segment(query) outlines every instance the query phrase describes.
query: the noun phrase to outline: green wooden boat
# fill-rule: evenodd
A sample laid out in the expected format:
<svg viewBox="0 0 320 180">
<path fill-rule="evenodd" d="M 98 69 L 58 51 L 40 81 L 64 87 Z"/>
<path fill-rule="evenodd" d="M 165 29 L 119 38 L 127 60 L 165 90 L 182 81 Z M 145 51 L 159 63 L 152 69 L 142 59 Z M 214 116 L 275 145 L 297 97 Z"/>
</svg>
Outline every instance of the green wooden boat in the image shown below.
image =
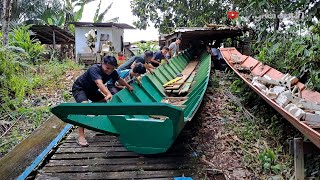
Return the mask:
<svg viewBox="0 0 320 180">
<path fill-rule="evenodd" d="M 185 101 L 182 106 L 176 106 L 166 103 L 160 102 L 165 98 L 167 98 L 163 84 L 175 78 L 177 74 L 181 73 L 191 60 L 191 55 L 186 49 L 183 53 L 171 59 L 169 64 L 165 64 L 158 67 L 153 74 L 148 74 L 142 78 L 142 85 L 133 84 L 134 92 L 129 92 L 126 88 L 114 95 L 112 101 L 107 103 L 62 103 L 52 108 L 51 112 L 65 122 L 72 124 L 81 126 L 95 131 L 113 133 L 118 135 L 120 140 L 127 149 L 142 154 L 154 154 L 166 152 L 173 143 L 188 121 L 192 119 L 200 105 L 208 84 L 211 64 L 211 58 L 206 52 L 201 56 L 198 64 L 195 70 L 195 75 L 188 94 L 185 97 Z M 167 117 L 164 119 L 160 119 L 154 118 L 155 115 Z"/>
</svg>

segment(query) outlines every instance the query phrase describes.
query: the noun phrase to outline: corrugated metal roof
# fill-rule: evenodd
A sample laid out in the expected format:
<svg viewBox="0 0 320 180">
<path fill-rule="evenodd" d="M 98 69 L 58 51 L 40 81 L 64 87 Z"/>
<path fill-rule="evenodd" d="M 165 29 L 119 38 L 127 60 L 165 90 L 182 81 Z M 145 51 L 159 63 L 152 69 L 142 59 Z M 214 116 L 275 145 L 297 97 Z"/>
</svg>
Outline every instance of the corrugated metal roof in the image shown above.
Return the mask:
<svg viewBox="0 0 320 180">
<path fill-rule="evenodd" d="M 73 24 L 77 27 L 115 27 L 123 29 L 136 29 L 130 25 L 123 23 L 115 23 L 111 22 L 105 23 L 101 23 L 85 22 L 69 22 L 69 24 Z"/>
</svg>

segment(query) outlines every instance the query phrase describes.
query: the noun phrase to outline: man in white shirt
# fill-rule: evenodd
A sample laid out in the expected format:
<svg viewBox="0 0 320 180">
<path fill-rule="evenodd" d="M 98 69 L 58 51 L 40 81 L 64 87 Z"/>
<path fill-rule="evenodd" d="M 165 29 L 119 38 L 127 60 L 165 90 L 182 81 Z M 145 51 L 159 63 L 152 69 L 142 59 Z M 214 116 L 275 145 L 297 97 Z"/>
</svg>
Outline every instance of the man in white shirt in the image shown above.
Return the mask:
<svg viewBox="0 0 320 180">
<path fill-rule="evenodd" d="M 169 46 L 169 57 L 173 57 L 177 55 L 178 55 L 179 51 L 179 45 L 181 42 L 181 38 L 177 38 L 175 42 L 172 42 Z"/>
</svg>

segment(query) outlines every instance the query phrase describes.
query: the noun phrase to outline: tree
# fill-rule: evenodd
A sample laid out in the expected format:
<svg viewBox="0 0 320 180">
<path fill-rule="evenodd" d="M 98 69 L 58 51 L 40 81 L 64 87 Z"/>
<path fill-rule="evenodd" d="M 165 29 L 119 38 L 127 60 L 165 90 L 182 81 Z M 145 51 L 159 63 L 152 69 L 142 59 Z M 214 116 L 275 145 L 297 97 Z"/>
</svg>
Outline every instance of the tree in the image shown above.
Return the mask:
<svg viewBox="0 0 320 180">
<path fill-rule="evenodd" d="M 10 20 L 11 14 L 12 0 L 3 0 L 2 11 L 2 45 L 5 46 L 8 44 L 8 36 Z"/>
<path fill-rule="evenodd" d="M 111 3 L 110 4 L 103 12 L 99 14 L 101 6 L 102 0 L 100 0 L 100 1 L 96 10 L 94 17 L 93 22 L 98 23 L 104 22 L 103 21 L 105 16 L 110 9 L 111 9 L 113 2 Z M 107 22 L 118 22 L 119 18 L 120 17 L 117 17 L 107 20 Z"/>
<path fill-rule="evenodd" d="M 175 27 L 186 27 L 203 26 L 209 23 L 224 23 L 227 19 L 227 11 L 230 10 L 230 0 L 225 1 L 219 0 L 214 1 L 210 0 L 200 0 L 196 1 L 188 0 L 132 0 L 131 3 L 132 13 L 140 19 L 133 24 L 140 29 L 145 29 L 149 25 L 148 21 L 155 23 L 155 27 L 159 29 L 161 33 L 168 33 L 174 30 Z"/>
<path fill-rule="evenodd" d="M 296 23 L 300 23 L 298 21 L 307 23 L 310 25 L 312 18 L 317 17 L 319 20 L 320 16 L 320 12 L 319 8 L 320 2 L 317 0 L 302 0 L 296 1 L 290 0 L 292 1 L 284 0 L 251 0 L 247 1 L 235 0 L 234 5 L 239 8 L 239 11 L 242 17 L 246 17 L 249 19 L 249 23 L 252 22 L 256 25 L 256 29 L 263 30 L 270 29 L 268 30 L 273 30 L 277 31 L 279 29 L 280 25 L 285 26 L 285 25 L 279 17 L 280 13 L 288 14 L 292 13 L 296 16 L 301 16 L 296 18 L 298 19 L 292 20 Z M 274 16 L 271 19 L 265 16 L 268 15 Z"/>
</svg>

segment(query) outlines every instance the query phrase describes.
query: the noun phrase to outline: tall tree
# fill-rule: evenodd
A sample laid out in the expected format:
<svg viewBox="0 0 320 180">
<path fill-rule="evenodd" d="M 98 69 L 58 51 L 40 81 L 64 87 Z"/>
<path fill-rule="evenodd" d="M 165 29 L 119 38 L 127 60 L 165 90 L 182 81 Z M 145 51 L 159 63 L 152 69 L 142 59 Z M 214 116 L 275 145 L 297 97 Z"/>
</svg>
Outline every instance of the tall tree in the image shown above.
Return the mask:
<svg viewBox="0 0 320 180">
<path fill-rule="evenodd" d="M 8 44 L 8 35 L 10 19 L 11 15 L 12 1 L 13 0 L 3 0 L 2 11 L 2 36 L 3 40 L 2 41 L 2 45 L 5 46 Z"/>
<path fill-rule="evenodd" d="M 195 1 L 189 0 L 131 0 L 131 6 L 133 14 L 137 16 L 140 19 L 133 24 L 140 29 L 145 29 L 148 25 L 148 21 L 155 23 L 155 27 L 159 29 L 161 33 L 167 33 L 173 31 L 175 27 L 182 27 L 203 26 L 209 23 L 224 23 L 227 19 L 227 11 L 230 10 L 230 0 L 222 1 L 224 0 L 199 0 Z"/>
<path fill-rule="evenodd" d="M 104 18 L 108 11 L 111 9 L 113 2 L 109 4 L 105 10 L 103 12 L 99 13 L 100 12 L 102 0 L 100 0 L 100 1 L 97 7 L 94 17 L 93 22 L 98 23 L 100 23 L 104 21 Z M 107 20 L 107 22 L 118 22 L 119 18 L 120 17 L 117 17 Z"/>
<path fill-rule="evenodd" d="M 263 30 L 267 29 L 277 31 L 281 25 L 285 26 L 280 15 L 281 13 L 286 15 L 283 16 L 284 18 L 287 15 L 292 15 L 297 19 L 290 19 L 296 23 L 301 22 L 310 24 L 314 17 L 320 18 L 320 7 L 319 9 L 320 4 L 319 0 L 301 0 L 297 1 L 291 0 L 290 1 L 286 0 L 249 0 L 247 1 L 235 0 L 234 5 L 239 8 L 240 16 L 249 18 L 249 23 L 253 22 L 256 26 L 256 29 Z"/>
</svg>

